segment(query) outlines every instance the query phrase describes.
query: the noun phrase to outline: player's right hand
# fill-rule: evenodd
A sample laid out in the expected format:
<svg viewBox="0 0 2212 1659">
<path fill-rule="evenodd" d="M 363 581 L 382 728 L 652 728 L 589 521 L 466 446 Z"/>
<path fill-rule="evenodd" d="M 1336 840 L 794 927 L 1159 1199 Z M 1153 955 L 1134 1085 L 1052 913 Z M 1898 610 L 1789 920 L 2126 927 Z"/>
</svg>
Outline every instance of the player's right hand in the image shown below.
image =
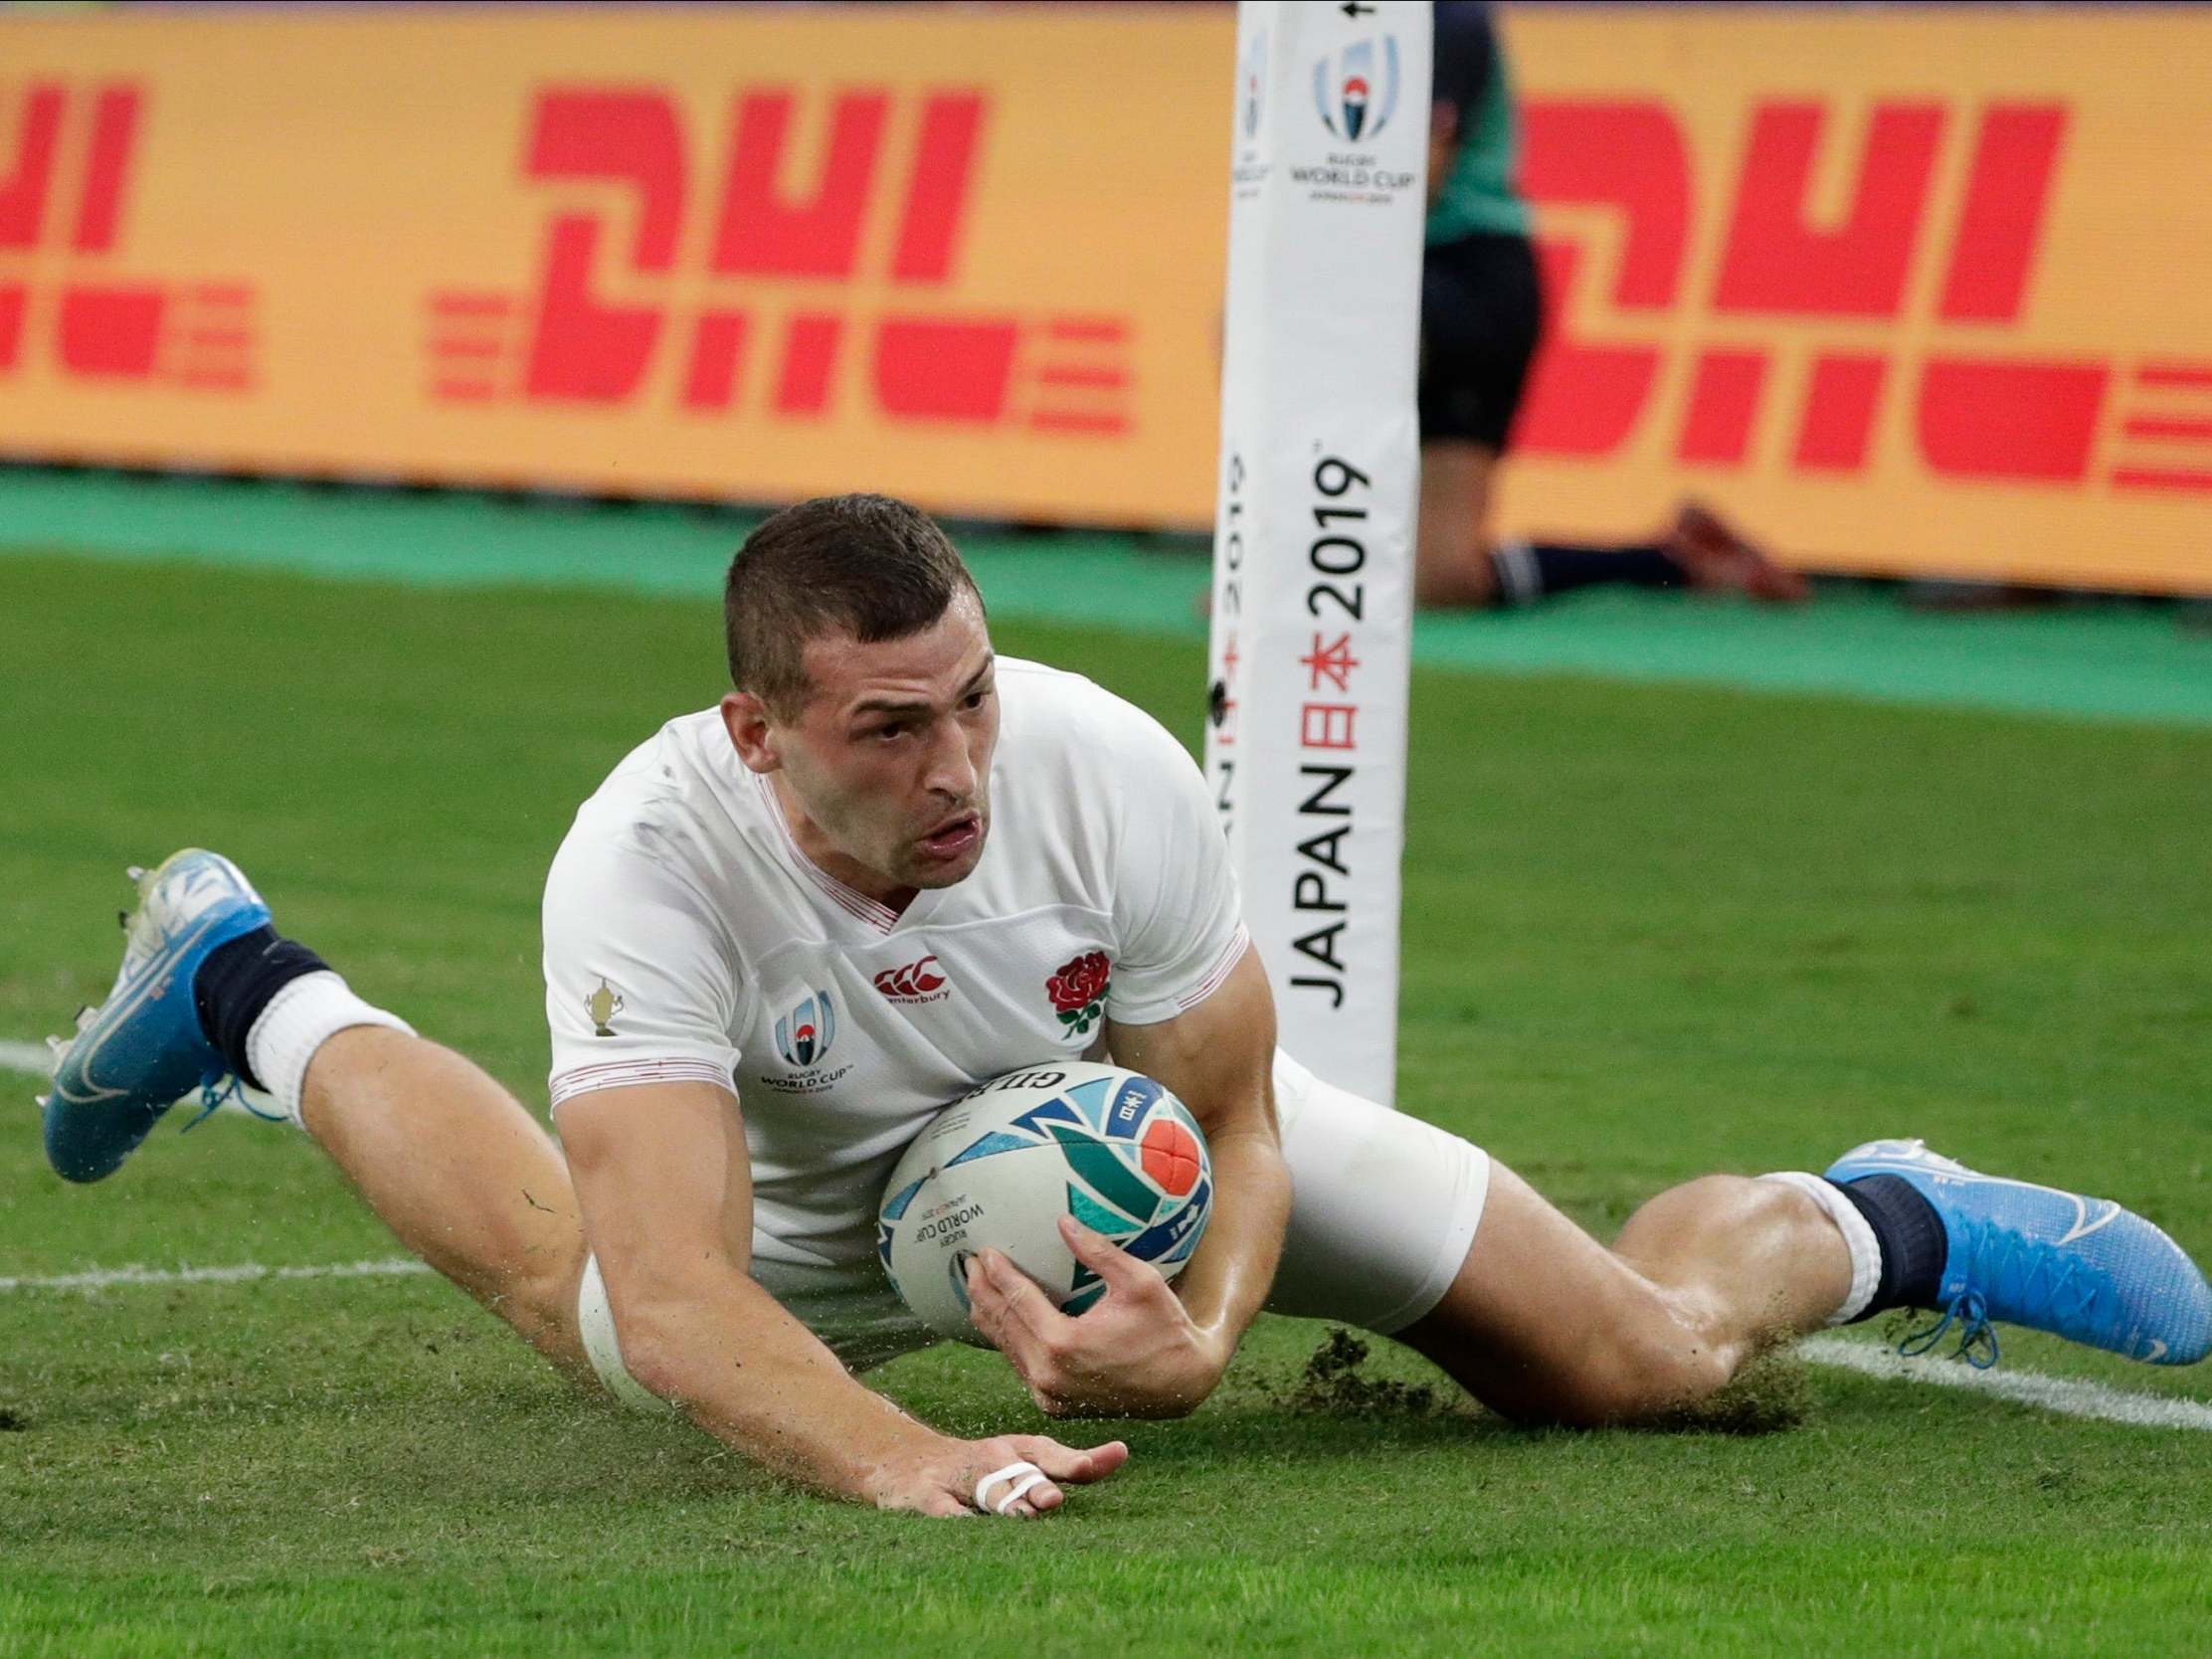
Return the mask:
<svg viewBox="0 0 2212 1659">
<path fill-rule="evenodd" d="M 1041 1435 L 1009 1435 L 971 1441 L 942 1438 L 926 1451 L 879 1471 L 871 1496 L 879 1508 L 944 1517 L 1002 1514 L 1017 1519 L 1036 1519 L 1064 1503 L 1063 1485 L 1086 1484 L 1105 1478 L 1126 1462 L 1130 1449 L 1119 1439 L 1086 1450 L 1073 1448 Z M 984 1478 L 1016 1465 L 1031 1465 L 1046 1478 L 1033 1484 L 1009 1506 L 1006 1496 L 1023 1481 L 1019 1473 L 991 1485 L 981 1496 L 988 1508 L 978 1509 L 978 1485 Z"/>
</svg>

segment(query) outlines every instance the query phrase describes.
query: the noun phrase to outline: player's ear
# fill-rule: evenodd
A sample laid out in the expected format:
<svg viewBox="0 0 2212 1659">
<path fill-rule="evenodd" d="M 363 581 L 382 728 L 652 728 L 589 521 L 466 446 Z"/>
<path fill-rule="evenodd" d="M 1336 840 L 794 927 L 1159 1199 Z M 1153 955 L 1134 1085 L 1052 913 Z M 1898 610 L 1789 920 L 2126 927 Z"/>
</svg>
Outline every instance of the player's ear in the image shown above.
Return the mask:
<svg viewBox="0 0 2212 1659">
<path fill-rule="evenodd" d="M 725 728 L 743 764 L 752 771 L 763 774 L 779 770 L 781 762 L 771 731 L 772 722 L 766 703 L 754 693 L 733 691 L 722 696 L 719 707 Z"/>
</svg>

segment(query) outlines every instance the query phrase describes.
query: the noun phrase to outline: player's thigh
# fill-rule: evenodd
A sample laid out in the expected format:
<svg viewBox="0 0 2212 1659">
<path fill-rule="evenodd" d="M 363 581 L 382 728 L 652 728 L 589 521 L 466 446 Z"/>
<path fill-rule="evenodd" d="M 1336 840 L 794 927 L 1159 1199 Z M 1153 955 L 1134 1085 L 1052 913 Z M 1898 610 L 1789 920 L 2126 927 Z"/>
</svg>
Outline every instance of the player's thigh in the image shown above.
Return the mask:
<svg viewBox="0 0 2212 1659">
<path fill-rule="evenodd" d="M 1267 1307 L 1274 1313 L 1342 1321 L 1389 1336 L 1427 1315 L 1453 1285 L 1477 1233 L 1485 1207 L 1490 1166 L 1487 1155 L 1461 1138 L 1323 1082 L 1283 1055 L 1276 1066 L 1276 1091 L 1293 1194 L 1283 1255 Z"/>
<path fill-rule="evenodd" d="M 1439 1365 L 1491 1408 L 1521 1419 L 1587 1424 L 1635 1420 L 1718 1387 L 1728 1373 L 1722 1358 L 1672 1297 L 1567 1217 L 1510 1169 L 1493 1161 L 1482 1220 L 1460 1267 L 1433 1305 L 1396 1335 Z"/>
</svg>

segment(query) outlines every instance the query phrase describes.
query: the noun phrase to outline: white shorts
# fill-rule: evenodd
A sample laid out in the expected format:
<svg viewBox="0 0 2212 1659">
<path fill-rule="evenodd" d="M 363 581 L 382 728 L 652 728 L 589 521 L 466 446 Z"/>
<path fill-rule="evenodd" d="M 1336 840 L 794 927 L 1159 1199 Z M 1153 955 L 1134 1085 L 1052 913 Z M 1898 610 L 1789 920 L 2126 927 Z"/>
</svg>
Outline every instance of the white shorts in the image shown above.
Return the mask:
<svg viewBox="0 0 2212 1659">
<path fill-rule="evenodd" d="M 1266 1308 L 1275 1314 L 1335 1321 L 1390 1336 L 1418 1320 L 1440 1301 L 1471 1247 L 1487 1197 L 1490 1160 L 1482 1150 L 1456 1136 L 1326 1083 L 1278 1050 L 1275 1071 L 1277 1110 L 1294 1194 L 1283 1255 Z M 873 1258 L 851 1267 L 802 1267 L 755 1259 L 754 1277 L 853 1370 L 862 1371 L 940 1340 L 907 1313 Z M 596 1373 L 617 1396 L 642 1406 L 660 1406 L 625 1370 L 597 1261 L 587 1261 L 578 1304 L 582 1337 Z"/>
</svg>

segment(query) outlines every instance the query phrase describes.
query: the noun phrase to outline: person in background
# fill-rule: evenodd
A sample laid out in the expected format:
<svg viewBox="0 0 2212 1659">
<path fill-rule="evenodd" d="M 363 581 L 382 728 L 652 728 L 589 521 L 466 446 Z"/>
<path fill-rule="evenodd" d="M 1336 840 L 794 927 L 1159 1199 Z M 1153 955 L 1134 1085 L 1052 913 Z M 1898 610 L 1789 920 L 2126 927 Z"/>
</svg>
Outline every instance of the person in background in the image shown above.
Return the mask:
<svg viewBox="0 0 2212 1659">
<path fill-rule="evenodd" d="M 1434 69 L 1421 321 L 1422 347 L 1418 399 L 1422 448 L 1416 582 L 1417 603 L 1438 608 L 1519 605 L 1599 583 L 1737 591 L 1766 601 L 1800 602 L 1810 589 L 1703 504 L 1684 503 L 1668 529 L 1646 544 L 1619 546 L 1494 540 L 1488 524 L 1491 490 L 1541 335 L 1541 291 L 1528 205 L 1517 190 L 1518 126 L 1508 72 L 1486 4 L 1439 0 L 1434 9 Z"/>
</svg>

